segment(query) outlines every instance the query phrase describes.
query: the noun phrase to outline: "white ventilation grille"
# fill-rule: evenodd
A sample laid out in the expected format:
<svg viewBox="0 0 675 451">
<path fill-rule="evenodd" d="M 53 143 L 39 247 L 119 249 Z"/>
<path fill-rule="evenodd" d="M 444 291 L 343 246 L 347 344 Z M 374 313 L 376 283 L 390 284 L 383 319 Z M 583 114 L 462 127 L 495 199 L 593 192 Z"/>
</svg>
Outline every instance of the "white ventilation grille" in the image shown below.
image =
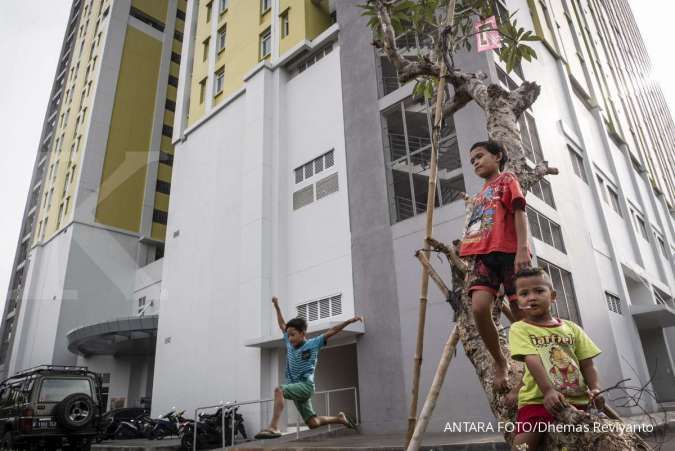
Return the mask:
<svg viewBox="0 0 675 451">
<path fill-rule="evenodd" d="M 317 181 L 316 186 L 316 196 L 317 200 L 318 200 L 332 193 L 337 192 L 339 188 L 338 183 L 338 174 L 336 173 Z"/>
<path fill-rule="evenodd" d="M 608 292 L 605 292 L 608 308 L 611 311 L 620 315 L 622 314 L 620 298 Z"/>
<path fill-rule="evenodd" d="M 296 210 L 309 204 L 314 201 L 314 185 L 309 185 L 304 188 L 293 193 L 293 209 Z"/>
<path fill-rule="evenodd" d="M 342 313 L 341 294 L 330 297 L 328 297 L 302 304 L 298 305 L 296 308 L 298 316 L 303 318 L 310 322 L 332 317 L 340 315 Z"/>
</svg>

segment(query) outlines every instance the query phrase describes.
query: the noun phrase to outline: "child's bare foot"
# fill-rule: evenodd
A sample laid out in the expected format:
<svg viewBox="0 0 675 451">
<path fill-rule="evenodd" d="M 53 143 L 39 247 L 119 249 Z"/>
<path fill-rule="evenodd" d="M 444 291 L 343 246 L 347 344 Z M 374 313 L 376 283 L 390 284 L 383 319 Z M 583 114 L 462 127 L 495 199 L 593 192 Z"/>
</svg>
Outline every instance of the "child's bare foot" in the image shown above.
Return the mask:
<svg viewBox="0 0 675 451">
<path fill-rule="evenodd" d="M 495 362 L 495 372 L 493 384 L 494 387 L 497 392 L 505 392 L 508 388 L 508 379 L 507 368 L 506 363 Z"/>
<path fill-rule="evenodd" d="M 355 425 L 353 421 L 348 418 L 347 417 L 343 412 L 338 412 L 337 416 L 342 424 L 351 429 L 355 429 Z"/>
</svg>

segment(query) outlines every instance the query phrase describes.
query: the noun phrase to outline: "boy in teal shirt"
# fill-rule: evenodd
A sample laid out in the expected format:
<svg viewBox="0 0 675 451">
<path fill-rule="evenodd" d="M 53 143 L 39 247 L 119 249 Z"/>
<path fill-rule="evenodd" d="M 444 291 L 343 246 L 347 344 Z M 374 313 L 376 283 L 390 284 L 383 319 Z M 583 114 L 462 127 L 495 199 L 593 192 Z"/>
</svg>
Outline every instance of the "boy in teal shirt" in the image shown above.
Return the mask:
<svg viewBox="0 0 675 451">
<path fill-rule="evenodd" d="M 536 450 L 545 428 L 540 425 L 556 421 L 553 414 L 569 404 L 583 411 L 593 401 L 601 409 L 605 402 L 600 393 L 598 375 L 592 359 L 601 352 L 584 331 L 572 321 L 555 319 L 551 316 L 550 307 L 556 298 L 556 293 L 546 272 L 540 268 L 527 268 L 515 274 L 515 283 L 518 306 L 525 318 L 511 325 L 509 333 L 509 348 L 513 359 L 525 362 L 526 368 L 518 395 L 518 411 L 516 421 L 516 435 L 513 442 L 513 450 L 529 449 Z"/>
<path fill-rule="evenodd" d="M 284 407 L 284 399 L 289 399 L 293 401 L 298 411 L 309 428 L 313 429 L 328 424 L 341 424 L 353 429 L 356 425 L 340 411 L 337 416 L 317 416 L 312 406 L 311 399 L 315 391 L 314 374 L 318 359 L 319 349 L 327 344 L 327 339 L 333 336 L 352 323 L 364 320 L 357 316 L 330 329 L 323 334 L 306 340 L 307 321 L 301 317 L 295 318 L 286 323 L 279 307 L 277 298 L 273 297 L 272 301 L 276 312 L 278 324 L 283 333 L 283 337 L 287 352 L 286 383 L 275 389 L 274 396 L 274 411 L 270 426 L 256 435 L 256 439 L 274 438 L 282 436 L 277 425 Z"/>
</svg>

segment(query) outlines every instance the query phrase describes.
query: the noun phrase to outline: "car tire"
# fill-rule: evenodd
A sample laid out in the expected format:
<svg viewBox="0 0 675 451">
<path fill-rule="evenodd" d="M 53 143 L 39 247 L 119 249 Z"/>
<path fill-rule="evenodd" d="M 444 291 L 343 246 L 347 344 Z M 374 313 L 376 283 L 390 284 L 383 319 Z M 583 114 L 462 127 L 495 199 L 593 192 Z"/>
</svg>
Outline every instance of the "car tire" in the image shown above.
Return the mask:
<svg viewBox="0 0 675 451">
<path fill-rule="evenodd" d="M 82 429 L 88 426 L 93 421 L 97 414 L 97 408 L 92 398 L 88 395 L 84 393 L 76 393 L 68 396 L 54 407 L 53 414 L 57 423 L 63 428 L 67 430 L 74 431 Z"/>
</svg>

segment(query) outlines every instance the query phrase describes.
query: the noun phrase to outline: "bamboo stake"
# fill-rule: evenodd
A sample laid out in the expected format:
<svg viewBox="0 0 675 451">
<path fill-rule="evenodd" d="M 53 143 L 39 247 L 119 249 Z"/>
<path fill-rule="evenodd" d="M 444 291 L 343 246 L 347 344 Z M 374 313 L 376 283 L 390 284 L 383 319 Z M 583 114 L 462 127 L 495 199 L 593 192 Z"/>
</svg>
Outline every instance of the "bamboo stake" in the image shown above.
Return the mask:
<svg viewBox="0 0 675 451">
<path fill-rule="evenodd" d="M 431 265 L 431 264 L 425 255 L 421 251 L 417 251 L 415 255 L 426 270 L 428 271 L 429 275 L 436 284 L 446 299 L 449 297 L 450 291 L 443 281 L 441 277 Z"/>
<path fill-rule="evenodd" d="M 447 67 L 443 63 L 437 87 L 434 121 L 432 136 L 431 160 L 426 211 L 426 228 L 424 244 L 424 256 L 429 258 L 430 246 L 426 239 L 432 237 L 433 227 L 433 217 L 435 201 L 437 177 L 437 165 L 438 147 L 441 129 L 445 89 L 445 76 L 447 72 Z M 422 273 L 421 287 L 417 334 L 417 341 L 413 367 L 412 395 L 408 421 L 408 430 L 406 436 L 406 448 L 412 438 L 417 418 L 417 407 L 419 392 L 419 383 L 424 343 L 424 335 L 429 277 L 428 267 L 423 266 Z M 446 21 L 449 26 L 453 25 L 454 20 L 455 0 L 449 0 Z M 438 60 L 443 61 L 442 54 Z"/>
<path fill-rule="evenodd" d="M 459 333 L 457 325 L 455 325 L 444 347 L 431 387 L 420 414 L 420 418 L 415 427 L 414 432 L 406 450 L 409 451 L 416 451 L 420 448 L 422 439 L 434 409 L 447 372 L 448 367 L 455 353 L 457 344 L 459 340 Z"/>
</svg>

